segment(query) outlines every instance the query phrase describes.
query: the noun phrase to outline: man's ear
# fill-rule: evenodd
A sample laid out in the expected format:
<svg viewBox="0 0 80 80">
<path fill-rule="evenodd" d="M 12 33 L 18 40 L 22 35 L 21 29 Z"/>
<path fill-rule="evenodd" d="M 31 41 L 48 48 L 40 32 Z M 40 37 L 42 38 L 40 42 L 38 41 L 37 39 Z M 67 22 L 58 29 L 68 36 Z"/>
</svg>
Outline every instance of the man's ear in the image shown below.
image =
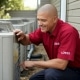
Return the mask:
<svg viewBox="0 0 80 80">
<path fill-rule="evenodd" d="M 56 17 L 55 15 L 54 17 L 53 20 L 54 18 L 54 23 L 56 23 L 58 19 L 57 15 Z"/>
</svg>

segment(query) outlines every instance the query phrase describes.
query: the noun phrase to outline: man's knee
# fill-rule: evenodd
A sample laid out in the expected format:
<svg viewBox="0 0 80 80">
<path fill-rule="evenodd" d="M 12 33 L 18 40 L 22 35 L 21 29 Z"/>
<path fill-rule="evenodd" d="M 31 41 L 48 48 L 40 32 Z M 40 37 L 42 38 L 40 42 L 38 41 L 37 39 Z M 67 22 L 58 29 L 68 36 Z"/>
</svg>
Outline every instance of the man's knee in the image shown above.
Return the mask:
<svg viewBox="0 0 80 80">
<path fill-rule="evenodd" d="M 29 80 L 36 80 L 34 78 L 30 77 Z"/>
<path fill-rule="evenodd" d="M 36 80 L 34 76 L 31 76 L 29 80 Z"/>
<path fill-rule="evenodd" d="M 46 74 L 45 76 L 45 80 L 53 80 L 54 74 L 52 77 L 52 74 Z"/>
<path fill-rule="evenodd" d="M 47 69 L 45 73 L 45 80 L 61 80 L 60 77 L 61 79 L 61 74 L 59 74 L 59 71 L 55 69 Z"/>
<path fill-rule="evenodd" d="M 42 70 L 37 73 L 31 76 L 29 80 L 44 80 L 44 76 L 45 70 Z"/>
</svg>

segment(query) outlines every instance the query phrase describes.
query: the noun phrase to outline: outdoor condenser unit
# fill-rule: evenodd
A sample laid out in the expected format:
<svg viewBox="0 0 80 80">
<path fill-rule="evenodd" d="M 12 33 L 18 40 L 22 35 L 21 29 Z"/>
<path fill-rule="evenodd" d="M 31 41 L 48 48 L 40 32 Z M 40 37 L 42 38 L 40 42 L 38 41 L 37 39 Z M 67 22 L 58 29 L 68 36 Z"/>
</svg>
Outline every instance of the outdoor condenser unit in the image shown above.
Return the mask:
<svg viewBox="0 0 80 80">
<path fill-rule="evenodd" d="M 16 43 L 15 36 L 12 31 L 13 28 L 12 27 L 10 24 L 11 23 L 6 23 L 0 22 L 0 80 L 20 80 L 20 74 L 19 61 L 19 57 L 20 59 L 19 54 L 19 45 Z"/>
<path fill-rule="evenodd" d="M 25 30 L 26 24 L 20 19 L 16 18 L 12 18 L 10 19 L 0 19 L 0 21 L 6 23 L 7 22 L 11 22 L 13 27 L 15 28 L 13 29 L 21 29 L 25 34 Z M 26 58 L 26 52 L 25 45 L 24 47 L 21 43 L 20 46 L 20 54 L 21 52 L 20 57 L 20 62 L 24 61 Z M 21 70 L 22 72 L 22 69 Z"/>
</svg>

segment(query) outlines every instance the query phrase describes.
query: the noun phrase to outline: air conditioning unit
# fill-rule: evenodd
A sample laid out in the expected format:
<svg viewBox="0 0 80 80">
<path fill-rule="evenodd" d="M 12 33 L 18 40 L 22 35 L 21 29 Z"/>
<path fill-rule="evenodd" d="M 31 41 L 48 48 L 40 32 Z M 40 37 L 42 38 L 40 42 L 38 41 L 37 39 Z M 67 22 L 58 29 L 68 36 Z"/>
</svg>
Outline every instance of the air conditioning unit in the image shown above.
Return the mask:
<svg viewBox="0 0 80 80">
<path fill-rule="evenodd" d="M 26 24 L 20 19 L 16 18 L 11 18 L 13 19 L 0 19 L 0 22 L 4 22 L 3 23 L 7 25 L 5 26 L 10 26 L 10 24 L 7 23 L 11 23 L 12 25 L 11 26 L 13 26 L 14 29 L 21 29 L 25 34 L 26 29 L 25 31 Z M 21 52 L 20 56 L 21 58 L 20 57 L 20 62 L 21 62 L 26 59 L 26 52 L 25 45 L 24 47 L 21 43 L 20 46 L 20 54 Z M 3 24 L 2 23 L 2 25 L 3 25 Z M 26 47 L 27 47 L 27 46 L 26 45 Z M 10 27 L 9 27 L 9 28 L 10 28 Z"/>
<path fill-rule="evenodd" d="M 20 66 L 19 68 L 20 61 L 20 56 L 19 58 L 20 54 L 19 48 L 20 50 L 18 43 L 16 42 L 14 33 L 11 31 L 10 32 L 11 29 L 12 28 L 2 23 L 0 23 L 0 80 L 20 80 Z"/>
</svg>

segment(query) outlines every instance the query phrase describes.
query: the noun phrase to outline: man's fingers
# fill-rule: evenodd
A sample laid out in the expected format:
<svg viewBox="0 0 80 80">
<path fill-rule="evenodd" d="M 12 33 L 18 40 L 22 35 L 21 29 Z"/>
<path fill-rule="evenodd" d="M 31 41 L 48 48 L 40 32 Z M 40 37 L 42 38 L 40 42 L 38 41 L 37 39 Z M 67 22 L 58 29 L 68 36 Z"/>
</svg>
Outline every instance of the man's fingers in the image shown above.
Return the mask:
<svg viewBox="0 0 80 80">
<path fill-rule="evenodd" d="M 21 29 L 15 29 L 17 30 L 13 30 L 13 31 L 15 34 L 18 41 L 22 40 L 24 38 L 24 34 L 23 31 L 19 30 Z"/>
<path fill-rule="evenodd" d="M 21 37 L 17 39 L 19 40 L 17 41 L 20 41 L 24 38 Z"/>
<path fill-rule="evenodd" d="M 15 34 L 21 31 L 20 29 L 16 29 L 12 31 L 15 33 Z"/>
<path fill-rule="evenodd" d="M 24 32 L 20 31 L 15 34 L 18 36 L 24 34 L 22 33 Z"/>
<path fill-rule="evenodd" d="M 21 66 L 23 69 L 28 70 L 27 66 L 26 68 L 23 61 L 21 64 L 18 65 Z"/>
</svg>

